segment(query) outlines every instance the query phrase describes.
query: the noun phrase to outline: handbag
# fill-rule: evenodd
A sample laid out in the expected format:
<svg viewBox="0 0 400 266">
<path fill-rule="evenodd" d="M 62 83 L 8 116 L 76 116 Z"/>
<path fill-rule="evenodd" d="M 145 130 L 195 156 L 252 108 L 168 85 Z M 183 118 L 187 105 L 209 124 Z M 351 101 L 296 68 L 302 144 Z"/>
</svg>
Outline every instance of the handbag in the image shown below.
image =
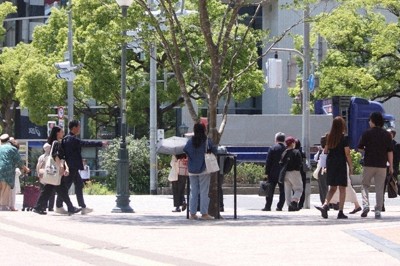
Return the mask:
<svg viewBox="0 0 400 266">
<path fill-rule="evenodd" d="M 186 158 L 184 159 L 178 159 L 178 175 L 184 176 L 188 176 L 189 175 L 188 172 L 188 159 Z"/>
<path fill-rule="evenodd" d="M 388 197 L 391 198 L 396 198 L 398 193 L 398 191 L 397 180 L 393 177 L 395 176 L 391 175 L 388 183 L 387 189 L 388 193 Z"/>
<path fill-rule="evenodd" d="M 307 161 L 304 157 L 302 160 L 302 167 L 304 172 L 309 172 L 311 170 L 308 164 L 307 165 Z"/>
<path fill-rule="evenodd" d="M 285 179 L 287 167 L 288 163 L 290 159 L 290 157 L 289 157 L 285 159 L 287 151 L 286 149 L 282 155 L 281 159 L 280 164 L 284 161 L 284 164 L 282 166 L 278 176 L 278 182 L 282 184 L 283 184 Z"/>
<path fill-rule="evenodd" d="M 216 172 L 220 170 L 217 160 L 216 156 L 212 153 L 207 153 L 208 142 L 208 138 L 206 141 L 207 141 L 205 147 L 206 145 L 205 157 L 205 161 L 207 173 L 211 173 Z"/>
<path fill-rule="evenodd" d="M 49 184 L 57 186 L 60 185 L 61 181 L 61 176 L 59 172 L 59 167 L 58 167 L 56 162 L 52 156 L 54 145 L 57 141 L 54 141 L 52 144 L 50 154 L 46 159 L 44 171 L 43 176 L 41 183 L 45 184 Z"/>
<path fill-rule="evenodd" d="M 263 180 L 264 181 L 260 181 L 260 187 L 259 185 L 258 195 L 261 196 L 267 196 L 267 181 Z"/>
<path fill-rule="evenodd" d="M 283 184 L 285 179 L 287 167 L 287 161 L 282 167 L 279 173 L 278 180 L 279 183 Z"/>
</svg>

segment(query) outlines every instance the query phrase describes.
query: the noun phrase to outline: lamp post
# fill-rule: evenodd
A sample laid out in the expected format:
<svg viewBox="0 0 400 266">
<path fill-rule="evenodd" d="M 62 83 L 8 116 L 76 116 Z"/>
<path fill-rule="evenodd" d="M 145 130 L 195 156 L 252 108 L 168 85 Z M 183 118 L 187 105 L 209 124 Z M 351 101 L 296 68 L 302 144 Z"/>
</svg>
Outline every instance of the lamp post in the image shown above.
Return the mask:
<svg viewBox="0 0 400 266">
<path fill-rule="evenodd" d="M 130 200 L 129 199 L 129 157 L 128 152 L 126 146 L 126 134 L 127 130 L 126 121 L 126 44 L 126 40 L 124 39 L 122 45 L 121 60 L 121 105 L 120 109 L 121 121 L 121 139 L 120 146 L 118 154 L 117 169 L 117 193 L 116 206 L 112 210 L 112 212 L 117 213 L 134 213 L 133 209 L 129 205 Z M 116 0 L 116 1 L 122 10 L 123 23 L 126 20 L 128 7 L 133 3 L 133 0 Z M 123 33 L 122 31 L 123 38 L 125 38 L 126 34 L 125 26 L 123 26 Z"/>
<path fill-rule="evenodd" d="M 184 138 L 184 136 L 188 131 L 188 126 L 186 124 L 182 123 L 179 127 L 179 132 L 182 138 L 183 136 Z"/>
</svg>

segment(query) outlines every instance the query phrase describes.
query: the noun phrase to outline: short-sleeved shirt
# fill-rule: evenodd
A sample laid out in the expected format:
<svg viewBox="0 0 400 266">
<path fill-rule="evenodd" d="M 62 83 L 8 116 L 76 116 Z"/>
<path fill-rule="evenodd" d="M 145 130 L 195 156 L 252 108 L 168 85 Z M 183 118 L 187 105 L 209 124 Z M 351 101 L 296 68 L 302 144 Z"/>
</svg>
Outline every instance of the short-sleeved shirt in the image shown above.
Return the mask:
<svg viewBox="0 0 400 266">
<path fill-rule="evenodd" d="M 364 132 L 362 136 L 358 145 L 358 149 L 362 149 L 365 151 L 364 156 L 364 166 L 370 167 L 385 168 L 387 167 L 388 156 L 388 152 L 393 151 L 393 146 L 392 139 L 390 133 L 383 129 L 379 127 L 373 127 Z"/>
<path fill-rule="evenodd" d="M 16 167 L 21 168 L 24 164 L 21 158 L 17 149 L 10 144 L 2 144 L 4 145 L 0 145 L 0 181 L 4 181 L 5 182 L 12 188 L 14 188 L 15 180 L 15 171 Z"/>
</svg>

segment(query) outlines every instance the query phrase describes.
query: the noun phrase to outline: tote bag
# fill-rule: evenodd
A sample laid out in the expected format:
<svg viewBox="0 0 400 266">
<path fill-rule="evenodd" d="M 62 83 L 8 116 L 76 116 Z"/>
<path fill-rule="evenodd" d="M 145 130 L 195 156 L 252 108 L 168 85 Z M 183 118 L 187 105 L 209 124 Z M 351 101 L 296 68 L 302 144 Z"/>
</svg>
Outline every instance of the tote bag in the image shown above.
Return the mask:
<svg viewBox="0 0 400 266">
<path fill-rule="evenodd" d="M 220 170 L 217 160 L 216 156 L 212 153 L 207 153 L 208 142 L 208 138 L 206 141 L 205 161 L 207 173 L 211 173 L 216 172 Z"/>
<path fill-rule="evenodd" d="M 54 146 L 54 143 L 58 141 L 54 141 L 51 148 L 50 154 L 51 155 L 46 158 L 44 171 L 42 180 L 40 181 L 44 184 L 48 184 L 57 186 L 60 185 L 61 181 L 61 176 L 59 172 L 59 169 L 57 165 L 55 160 L 53 159 L 52 154 Z"/>
</svg>

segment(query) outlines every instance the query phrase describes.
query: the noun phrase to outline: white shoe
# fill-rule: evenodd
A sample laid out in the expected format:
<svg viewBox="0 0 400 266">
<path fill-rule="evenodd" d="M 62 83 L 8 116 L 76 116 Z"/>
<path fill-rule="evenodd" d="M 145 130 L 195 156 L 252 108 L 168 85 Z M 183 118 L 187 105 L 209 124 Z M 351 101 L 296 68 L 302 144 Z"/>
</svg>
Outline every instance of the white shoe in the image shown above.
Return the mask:
<svg viewBox="0 0 400 266">
<path fill-rule="evenodd" d="M 59 214 L 68 214 L 68 213 L 63 207 L 57 208 L 56 206 L 55 212 Z"/>
<path fill-rule="evenodd" d="M 83 215 L 93 212 L 93 209 L 89 208 L 85 207 L 87 208 L 82 208 L 81 213 Z"/>
</svg>

